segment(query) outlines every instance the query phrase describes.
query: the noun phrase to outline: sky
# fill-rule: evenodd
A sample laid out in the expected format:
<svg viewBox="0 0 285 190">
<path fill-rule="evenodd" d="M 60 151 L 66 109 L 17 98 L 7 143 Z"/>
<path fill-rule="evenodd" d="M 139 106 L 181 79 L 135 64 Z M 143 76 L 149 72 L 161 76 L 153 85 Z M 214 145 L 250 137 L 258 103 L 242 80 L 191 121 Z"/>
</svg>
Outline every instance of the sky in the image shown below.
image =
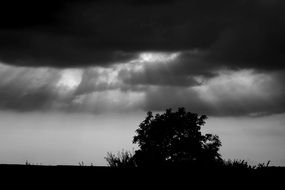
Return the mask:
<svg viewBox="0 0 285 190">
<path fill-rule="evenodd" d="M 0 163 L 23 163 L 27 160 L 32 163 L 53 164 L 77 164 L 82 161 L 87 164 L 106 165 L 104 157 L 110 151 L 115 153 L 123 149 L 130 150 L 138 148 L 132 142 L 135 130 L 146 115 L 146 111 L 161 112 L 168 108 L 184 107 L 189 111 L 210 116 L 202 131 L 219 135 L 222 142 L 221 152 L 224 159 L 244 159 L 252 163 L 271 161 L 272 165 L 285 165 L 285 91 L 284 62 L 285 2 L 281 0 L 201 0 L 197 1 L 191 0 L 116 0 L 68 0 L 48 1 L 1 2 L 0 24 Z"/>
</svg>

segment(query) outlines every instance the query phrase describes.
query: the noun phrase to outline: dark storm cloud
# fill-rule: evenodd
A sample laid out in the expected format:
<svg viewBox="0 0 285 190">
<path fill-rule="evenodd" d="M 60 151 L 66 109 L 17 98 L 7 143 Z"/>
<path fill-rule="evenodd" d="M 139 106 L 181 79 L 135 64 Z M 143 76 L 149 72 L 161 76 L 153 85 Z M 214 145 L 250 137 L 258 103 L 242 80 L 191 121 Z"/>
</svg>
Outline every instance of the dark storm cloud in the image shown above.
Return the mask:
<svg viewBox="0 0 285 190">
<path fill-rule="evenodd" d="M 254 68 L 266 70 L 274 70 L 284 68 L 284 55 L 285 50 L 284 46 L 285 38 L 283 34 L 285 33 L 285 14 L 284 10 L 285 6 L 285 2 L 278 0 L 274 1 L 261 0 L 257 1 L 247 2 L 247 6 L 246 13 L 242 15 L 239 21 L 228 26 L 228 27 L 221 31 L 216 43 L 210 48 L 211 54 L 208 58 L 209 60 L 219 62 L 219 63 L 223 62 L 234 68 Z"/>
<path fill-rule="evenodd" d="M 38 67 L 42 66 L 61 67 L 76 67 L 90 65 L 104 65 L 113 63 L 126 61 L 135 57 L 137 53 L 130 53 L 112 50 L 97 49 L 89 45 L 88 39 L 81 39 L 73 36 L 60 34 L 50 34 L 39 31 L 28 31 L 30 30 L 14 31 L 9 30 L 7 31 L 0 31 L 0 36 L 2 42 L 0 48 L 0 60 L 8 64 L 26 66 L 33 66 Z"/>
<path fill-rule="evenodd" d="M 45 110 L 84 111 L 97 112 L 101 110 L 140 109 L 161 111 L 169 107 L 185 106 L 190 110 L 211 115 L 250 115 L 257 116 L 284 112 L 284 61 L 285 3 L 281 0 L 211 0 L 151 1 L 133 0 L 117 1 L 113 0 L 83 1 L 76 0 L 68 1 L 61 0 L 57 1 L 26 1 L 19 4 L 11 1 L 2 4 L 3 9 L 0 14 L 0 109 L 22 111 Z M 65 68 L 75 67 L 82 73 L 76 81 L 73 74 L 65 74 Z M 143 58 L 143 53 L 148 53 L 149 57 Z M 80 84 L 74 86 L 74 80 Z M 169 58 L 177 53 L 176 58 Z"/>
<path fill-rule="evenodd" d="M 197 49 L 208 52 L 206 64 L 228 64 L 234 67 L 246 67 L 273 68 L 278 69 L 282 67 L 283 51 L 284 16 L 283 1 L 250 0 L 224 0 L 212 1 L 208 0 L 192 1 L 127 1 L 65 1 L 61 1 L 45 1 L 26 3 L 4 3 L 1 14 L 0 39 L 0 60 L 8 64 L 35 66 L 70 67 L 79 67 L 89 65 L 99 65 L 103 66 L 117 62 L 123 62 L 134 58 L 140 51 L 181 51 Z M 267 65 L 270 60 L 270 66 Z"/>
</svg>

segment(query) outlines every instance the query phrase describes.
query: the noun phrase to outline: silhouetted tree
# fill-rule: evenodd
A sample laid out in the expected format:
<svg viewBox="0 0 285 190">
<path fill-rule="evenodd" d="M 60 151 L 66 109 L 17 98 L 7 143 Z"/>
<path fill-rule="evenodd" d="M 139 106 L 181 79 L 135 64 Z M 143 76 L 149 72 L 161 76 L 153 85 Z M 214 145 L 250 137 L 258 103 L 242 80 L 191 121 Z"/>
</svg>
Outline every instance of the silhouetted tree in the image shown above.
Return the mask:
<svg viewBox="0 0 285 190">
<path fill-rule="evenodd" d="M 139 150 L 135 151 L 134 159 L 138 167 L 149 167 L 153 166 L 157 167 L 174 166 L 199 166 L 204 165 L 209 166 L 221 161 L 221 157 L 218 152 L 221 145 L 219 138 L 217 135 L 208 134 L 202 135 L 200 131 L 201 128 L 205 123 L 207 116 L 203 115 L 199 116 L 197 113 L 186 112 L 185 108 L 179 108 L 177 112 L 172 112 L 172 109 L 167 109 L 165 113 L 153 116 L 152 112 L 148 112 L 146 118 L 139 126 L 133 139 L 133 143 L 137 143 L 139 147 Z"/>
</svg>

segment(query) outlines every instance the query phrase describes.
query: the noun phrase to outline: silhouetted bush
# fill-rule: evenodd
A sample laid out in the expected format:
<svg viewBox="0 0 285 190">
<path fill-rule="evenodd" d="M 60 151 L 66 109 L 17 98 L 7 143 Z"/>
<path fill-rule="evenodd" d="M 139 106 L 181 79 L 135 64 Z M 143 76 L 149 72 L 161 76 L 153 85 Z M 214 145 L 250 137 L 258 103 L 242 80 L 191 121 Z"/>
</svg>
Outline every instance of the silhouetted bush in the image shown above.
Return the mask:
<svg viewBox="0 0 285 190">
<path fill-rule="evenodd" d="M 207 116 L 203 115 L 199 116 L 197 113 L 186 112 L 185 108 L 180 108 L 175 112 L 168 108 L 165 113 L 153 116 L 152 112 L 148 112 L 147 116 L 136 131 L 137 135 L 133 139 L 133 143 L 138 143 L 139 149 L 135 151 L 134 159 L 137 166 L 142 167 L 176 167 L 183 166 L 181 167 L 190 166 L 192 167 L 197 166 L 213 166 L 222 159 L 219 153 L 218 153 L 221 143 L 217 135 L 208 134 L 202 135 L 200 131 L 201 128 L 205 123 Z"/>
<path fill-rule="evenodd" d="M 122 150 L 122 151 L 117 153 L 117 155 L 116 155 L 112 153 L 108 152 L 106 157 L 105 158 L 105 159 L 110 167 L 126 168 L 130 168 L 135 167 L 135 163 L 133 158 L 133 154 L 131 152 Z"/>
<path fill-rule="evenodd" d="M 258 169 L 267 168 L 269 167 L 270 162 L 269 160 L 266 164 L 264 163 L 259 163 L 256 168 Z"/>
<path fill-rule="evenodd" d="M 222 160 L 219 150 L 221 143 L 217 135 L 207 134 L 203 135 L 200 131 L 208 116 L 204 115 L 199 116 L 197 113 L 186 112 L 185 108 L 180 108 L 175 112 L 168 108 L 165 113 L 153 115 L 152 112 L 148 112 L 145 120 L 140 123 L 139 127 L 136 131 L 136 134 L 133 138 L 133 143 L 137 143 L 140 148 L 133 153 L 126 151 L 117 152 L 117 155 L 108 152 L 105 158 L 109 166 L 114 167 L 126 168 L 137 167 L 174 167 L 205 168 L 214 168 L 243 169 L 250 170 L 270 167 L 269 166 L 270 162 L 264 163 L 260 163 L 256 166 L 250 164 L 244 160 Z"/>
<path fill-rule="evenodd" d="M 254 169 L 257 167 L 255 166 L 251 166 L 248 162 L 244 160 L 240 160 L 236 159 L 232 160 L 228 159 L 230 160 L 223 161 L 222 166 L 222 167 L 227 168 L 245 169 Z"/>
<path fill-rule="evenodd" d="M 257 169 L 268 168 L 270 163 L 270 161 L 269 160 L 266 164 L 264 163 L 259 163 L 256 165 L 250 165 L 248 162 L 244 160 L 240 160 L 236 159 L 232 160 L 228 159 L 230 160 L 223 160 L 223 163 L 222 161 L 219 167 L 221 168 L 238 169 L 245 169 L 250 170 Z"/>
</svg>

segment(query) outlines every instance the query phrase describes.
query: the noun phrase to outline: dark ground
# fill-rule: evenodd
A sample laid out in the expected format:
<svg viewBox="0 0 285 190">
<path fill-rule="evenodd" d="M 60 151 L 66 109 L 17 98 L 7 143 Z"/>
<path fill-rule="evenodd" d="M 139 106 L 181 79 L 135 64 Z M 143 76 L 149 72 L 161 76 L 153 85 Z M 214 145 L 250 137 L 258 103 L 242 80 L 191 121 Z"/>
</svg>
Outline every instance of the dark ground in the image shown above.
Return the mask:
<svg viewBox="0 0 285 190">
<path fill-rule="evenodd" d="M 70 188 L 81 189 L 97 189 L 109 188 L 124 189 L 138 189 L 142 188 L 147 189 L 154 187 L 161 189 L 167 188 L 176 189 L 216 189 L 225 188 L 229 189 L 238 188 L 242 188 L 259 189 L 259 187 L 279 187 L 285 179 L 285 167 L 270 167 L 257 170 L 223 169 L 197 169 L 193 170 L 189 169 L 126 169 L 92 166 L 52 166 L 30 165 L 0 165 L 0 171 L 1 175 L 0 182 L 0 186 L 7 185 L 10 187 L 30 188 L 41 189 L 45 188 L 52 189 L 60 187 L 64 189 Z"/>
</svg>

